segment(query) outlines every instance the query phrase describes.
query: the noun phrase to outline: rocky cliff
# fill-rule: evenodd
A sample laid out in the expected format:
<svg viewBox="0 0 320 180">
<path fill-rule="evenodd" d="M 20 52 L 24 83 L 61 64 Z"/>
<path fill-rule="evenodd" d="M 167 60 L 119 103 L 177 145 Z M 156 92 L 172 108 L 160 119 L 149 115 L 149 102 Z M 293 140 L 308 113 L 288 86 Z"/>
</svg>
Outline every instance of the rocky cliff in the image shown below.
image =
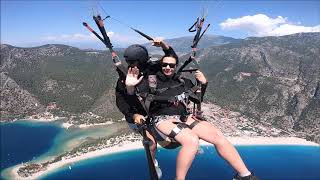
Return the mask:
<svg viewBox="0 0 320 180">
<path fill-rule="evenodd" d="M 306 136 L 319 139 L 320 129 L 319 93 L 320 71 L 320 33 L 305 33 L 279 37 L 248 38 L 238 43 L 236 43 L 213 47 L 202 50 L 199 54 L 200 65 L 209 79 L 210 84 L 208 90 L 207 98 L 208 100 L 241 112 L 255 118 L 259 121 L 272 124 L 277 127 L 284 129 L 294 130 L 303 132 Z"/>
<path fill-rule="evenodd" d="M 209 81 L 209 85 L 205 97 L 206 101 L 217 104 L 223 108 L 240 112 L 260 124 L 266 124 L 290 132 L 295 132 L 301 136 L 320 142 L 320 33 L 302 33 L 279 37 L 254 37 L 230 42 L 224 41 L 220 45 L 208 43 L 197 54 L 201 69 Z M 81 113 L 90 111 L 101 116 L 121 117 L 115 105 L 114 92 L 114 86 L 118 76 L 114 70 L 110 55 L 105 51 L 84 50 L 62 45 L 48 45 L 32 48 L 19 48 L 8 45 L 1 45 L 1 114 L 7 115 L 1 117 L 10 117 L 10 115 L 29 114 L 39 110 L 50 102 L 54 101 L 64 110 L 76 113 Z M 180 38 L 184 44 L 191 44 L 191 39 Z M 180 57 L 180 62 L 188 58 L 188 54 Z"/>
</svg>

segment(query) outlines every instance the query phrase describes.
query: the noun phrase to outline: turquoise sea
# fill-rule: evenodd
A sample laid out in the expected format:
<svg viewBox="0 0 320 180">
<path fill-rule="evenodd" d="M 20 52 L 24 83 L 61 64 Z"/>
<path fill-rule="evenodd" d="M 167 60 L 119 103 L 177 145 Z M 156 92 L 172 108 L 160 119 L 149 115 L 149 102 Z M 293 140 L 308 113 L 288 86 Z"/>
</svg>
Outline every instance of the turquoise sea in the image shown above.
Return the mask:
<svg viewBox="0 0 320 180">
<path fill-rule="evenodd" d="M 58 125 L 45 123 L 19 123 L 1 124 L 1 171 L 10 166 L 33 159 L 33 157 L 44 159 L 52 155 L 65 151 L 70 144 L 76 143 L 91 135 L 91 137 L 97 137 L 104 133 L 112 133 L 103 128 L 91 129 L 85 131 L 81 130 L 67 130 L 61 129 Z M 238 146 L 236 147 L 249 168 L 263 180 L 320 180 L 320 175 L 319 171 L 320 163 L 320 146 L 282 146 Z M 53 172 L 42 178 L 46 180 L 61 179 L 109 179 L 138 180 L 149 179 L 147 164 L 144 151 L 141 149 L 137 150 L 107 155 L 82 161 L 61 168 Z M 225 180 L 231 180 L 234 173 L 228 164 L 218 156 L 213 146 L 202 146 L 200 152 L 197 156 L 188 174 L 187 179 L 194 180 L 204 180 L 208 179 Z M 157 157 L 163 173 L 163 180 L 169 180 L 174 179 L 175 169 L 175 160 L 178 150 L 167 150 L 160 148 Z"/>
</svg>

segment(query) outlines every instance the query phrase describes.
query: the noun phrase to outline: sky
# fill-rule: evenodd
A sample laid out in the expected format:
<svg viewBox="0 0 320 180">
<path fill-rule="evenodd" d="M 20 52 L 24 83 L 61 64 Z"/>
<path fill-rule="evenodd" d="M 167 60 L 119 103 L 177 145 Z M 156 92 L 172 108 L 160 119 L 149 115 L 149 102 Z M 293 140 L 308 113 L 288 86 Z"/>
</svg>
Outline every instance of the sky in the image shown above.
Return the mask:
<svg viewBox="0 0 320 180">
<path fill-rule="evenodd" d="M 130 29 L 129 27 L 136 28 L 153 37 L 157 37 L 165 39 L 169 39 L 187 36 L 194 36 L 194 33 L 188 32 L 188 28 L 194 23 L 197 17 L 201 17 L 203 13 L 207 14 L 205 21 L 205 25 L 209 23 L 211 24 L 206 34 L 218 35 L 236 38 L 244 38 L 254 36 L 258 37 L 269 36 L 279 36 L 303 32 L 320 32 L 320 1 L 288 0 L 270 0 L 266 1 L 260 0 L 227 0 L 193 1 L 181 0 L 171 1 L 167 0 L 157 1 L 127 1 L 121 0 L 115 1 L 104 1 L 100 0 L 80 1 L 73 0 L 65 1 L 61 0 L 49 1 L 42 0 L 28 1 L 1 0 L 1 44 L 8 44 L 21 47 L 32 47 L 47 44 L 64 44 L 82 48 L 104 49 L 104 45 L 81 24 L 86 21 L 94 30 L 99 31 L 92 18 L 93 14 L 100 13 L 102 17 L 111 16 L 104 21 L 105 27 L 112 42 L 115 47 L 125 47 L 131 44 L 140 43 L 148 43 L 148 41 Z"/>
</svg>

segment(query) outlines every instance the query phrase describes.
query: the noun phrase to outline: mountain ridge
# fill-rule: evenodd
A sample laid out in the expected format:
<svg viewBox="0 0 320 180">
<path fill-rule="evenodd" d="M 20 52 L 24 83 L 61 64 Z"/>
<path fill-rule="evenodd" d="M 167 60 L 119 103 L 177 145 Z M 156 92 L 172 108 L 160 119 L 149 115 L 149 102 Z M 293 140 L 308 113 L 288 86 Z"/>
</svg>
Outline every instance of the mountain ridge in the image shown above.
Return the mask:
<svg viewBox="0 0 320 180">
<path fill-rule="evenodd" d="M 298 34 L 276 37 L 252 37 L 230 43 L 215 45 L 211 42 L 204 48 L 198 50 L 197 55 L 201 69 L 205 74 L 210 83 L 205 97 L 206 101 L 243 113 L 263 123 L 271 124 L 276 127 L 296 131 L 315 141 L 320 142 L 320 114 L 319 96 L 320 68 L 320 33 L 298 33 Z M 14 80 L 22 89 L 27 91 L 39 100 L 39 104 L 46 104 L 52 101 L 57 101 L 65 110 L 78 113 L 90 111 L 102 116 L 112 115 L 118 117 L 122 117 L 115 105 L 115 99 L 113 93 L 117 75 L 113 73 L 111 57 L 108 52 L 98 51 L 102 53 L 88 53 L 89 51 L 67 46 L 49 45 L 39 48 L 17 48 L 7 45 L 1 45 L 1 72 L 7 72 L 8 77 Z M 181 61 L 187 59 L 189 54 L 185 54 L 180 57 Z M 118 53 L 121 59 L 123 51 Z M 11 95 L 1 94 L 6 97 Z"/>
</svg>

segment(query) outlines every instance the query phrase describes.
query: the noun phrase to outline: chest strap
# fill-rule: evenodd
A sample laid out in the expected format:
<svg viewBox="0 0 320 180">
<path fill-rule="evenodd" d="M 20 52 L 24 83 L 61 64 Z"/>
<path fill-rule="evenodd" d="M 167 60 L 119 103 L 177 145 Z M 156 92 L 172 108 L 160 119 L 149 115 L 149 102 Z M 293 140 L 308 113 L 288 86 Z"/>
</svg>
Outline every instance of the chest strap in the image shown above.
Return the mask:
<svg viewBox="0 0 320 180">
<path fill-rule="evenodd" d="M 179 83 L 179 84 L 168 87 L 163 88 L 159 89 L 156 89 L 155 92 L 160 94 L 170 89 L 173 89 L 184 85 L 184 83 Z"/>
</svg>

